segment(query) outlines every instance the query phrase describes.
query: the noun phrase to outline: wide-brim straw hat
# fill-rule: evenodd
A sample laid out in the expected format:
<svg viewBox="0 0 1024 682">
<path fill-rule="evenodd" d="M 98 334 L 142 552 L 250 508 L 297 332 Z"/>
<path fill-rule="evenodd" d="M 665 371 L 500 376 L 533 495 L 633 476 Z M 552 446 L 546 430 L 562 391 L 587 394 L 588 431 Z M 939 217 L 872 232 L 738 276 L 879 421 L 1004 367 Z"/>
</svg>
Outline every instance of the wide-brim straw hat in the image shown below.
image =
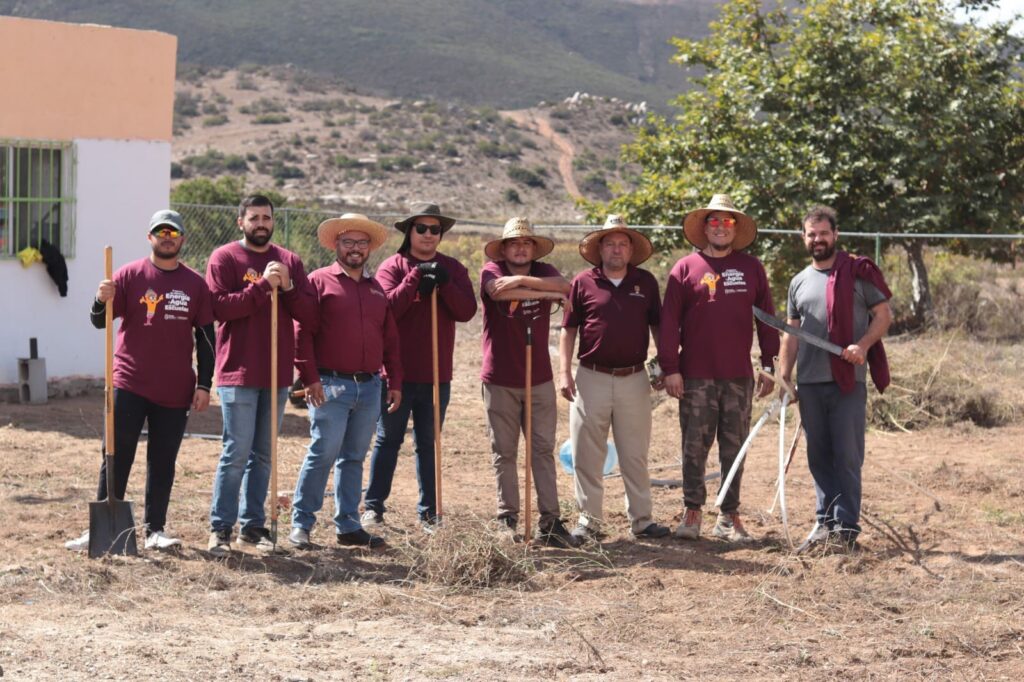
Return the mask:
<svg viewBox="0 0 1024 682">
<path fill-rule="evenodd" d="M 629 262 L 632 266 L 638 266 L 650 258 L 653 253 L 653 247 L 649 239 L 638 231 L 628 227 L 622 217 L 616 214 L 611 214 L 607 218 L 602 228 L 589 233 L 580 241 L 579 248 L 580 255 L 587 261 L 596 266 L 601 266 L 600 248 L 603 238 L 613 233 L 625 233 L 629 238 L 633 247 L 633 252 Z"/>
<path fill-rule="evenodd" d="M 721 211 L 731 213 L 737 221 L 732 248 L 736 250 L 744 249 L 754 241 L 757 235 L 757 228 L 753 219 L 737 209 L 728 195 L 724 194 L 715 194 L 707 207 L 689 212 L 684 218 L 682 224 L 687 240 L 701 250 L 708 246 L 704 223 L 706 216 L 714 212 Z"/>
<path fill-rule="evenodd" d="M 551 253 L 555 247 L 552 239 L 536 235 L 531 224 L 525 217 L 513 217 L 506 222 L 501 238 L 489 242 L 484 246 L 485 255 L 493 261 L 503 260 L 501 250 L 502 244 L 505 240 L 517 238 L 531 238 L 536 244 L 534 256 L 535 261 Z"/>
<path fill-rule="evenodd" d="M 353 231 L 360 231 L 366 233 L 370 240 L 370 251 L 376 250 L 387 240 L 387 231 L 384 226 L 370 219 L 366 215 L 355 213 L 346 213 L 339 217 L 326 220 L 318 226 L 318 238 L 321 245 L 330 250 L 335 250 L 337 240 L 341 234 Z"/>
<path fill-rule="evenodd" d="M 415 222 L 417 218 L 426 217 L 432 217 L 438 220 L 442 229 L 442 234 L 446 232 L 456 223 L 456 219 L 442 214 L 439 205 L 427 202 L 415 202 L 410 206 L 413 212 L 407 217 L 400 221 L 394 222 L 394 227 L 405 234 Z"/>
</svg>

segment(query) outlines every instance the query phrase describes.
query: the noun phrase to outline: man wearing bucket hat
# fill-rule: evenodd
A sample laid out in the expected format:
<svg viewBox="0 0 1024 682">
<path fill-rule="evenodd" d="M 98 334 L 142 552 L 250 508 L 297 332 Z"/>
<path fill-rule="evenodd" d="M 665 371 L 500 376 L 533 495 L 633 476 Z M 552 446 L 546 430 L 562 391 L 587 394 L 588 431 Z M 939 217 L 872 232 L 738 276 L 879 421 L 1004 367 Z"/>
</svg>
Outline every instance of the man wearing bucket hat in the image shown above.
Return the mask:
<svg viewBox="0 0 1024 682">
<path fill-rule="evenodd" d="M 203 411 L 208 407 L 214 367 L 213 312 L 209 289 L 201 275 L 177 260 L 186 237 L 181 215 L 168 209 L 155 212 L 149 224 L 150 255 L 120 267 L 111 280 L 101 280 L 90 314 L 92 325 L 100 330 L 106 328 L 106 301 L 113 301 L 113 316 L 121 318 L 113 369 L 114 395 L 114 497 L 123 500 L 143 425 L 148 424 L 147 460 L 144 521 L 147 549 L 167 549 L 182 543 L 165 531 L 166 516 L 175 475 L 175 463 L 190 411 Z M 100 467 L 97 501 L 107 499 L 106 457 Z M 89 533 L 64 544 L 68 549 L 85 551 L 89 546 Z M 198 376 L 192 369 L 193 348 L 197 352 Z"/>
<path fill-rule="evenodd" d="M 557 408 L 548 343 L 551 302 L 565 299 L 571 287 L 556 268 L 539 260 L 554 249 L 554 241 L 534 234 L 530 221 L 519 216 L 507 220 L 501 237 L 485 244 L 485 255 L 491 260 L 481 269 L 480 285 L 483 314 L 481 381 L 496 480 L 499 524 L 514 532 L 521 511 L 516 462 L 519 434 L 525 423 L 526 349 L 529 329 L 535 339 L 531 347 L 532 474 L 535 482 L 540 519 L 538 538 L 546 544 L 565 547 L 578 544 L 560 520 L 554 455 Z"/>
<path fill-rule="evenodd" d="M 288 387 L 292 382 L 294 358 L 293 320 L 310 321 L 316 313 L 315 303 L 309 290 L 302 262 L 297 255 L 271 242 L 274 230 L 273 203 L 263 195 L 249 195 L 239 205 L 237 221 L 243 239 L 219 247 L 209 257 L 206 278 L 213 297 L 214 315 L 218 321 L 216 379 L 223 417 L 223 447 L 215 476 L 210 515 L 211 532 L 208 547 L 213 556 L 226 556 L 230 551 L 231 533 L 237 520 L 241 525 L 238 542 L 248 544 L 263 552 L 273 551 L 274 543 L 266 526 L 264 506 L 270 479 L 270 415 L 271 288 L 279 288 L 278 310 L 280 321 L 278 332 L 277 421 L 283 419 Z"/>
<path fill-rule="evenodd" d="M 662 308 L 658 348 L 667 394 L 680 400 L 685 514 L 675 536 L 695 540 L 700 534 L 702 507 L 706 500 L 705 466 L 710 449 L 717 436 L 722 473 L 729 471 L 749 431 L 752 397 L 755 386 L 750 358 L 754 327 L 752 305 L 774 314 L 770 289 L 764 267 L 757 258 L 741 251 L 756 239 L 756 226 L 752 218 L 736 209 L 728 195 L 716 194 L 708 206 L 688 213 L 682 222 L 686 238 L 699 250 L 677 261 L 670 274 Z M 750 541 L 739 515 L 741 468 L 727 491 L 713 534 L 717 537 L 736 542 Z M 779 347 L 779 333 L 759 321 L 756 325 L 762 366 L 771 372 Z M 771 384 L 759 376 L 756 383 L 759 398 L 771 392 Z"/>
<path fill-rule="evenodd" d="M 647 458 L 652 424 L 649 382 L 645 368 L 650 337 L 657 338 L 661 297 L 658 284 L 652 273 L 638 267 L 651 256 L 653 248 L 646 236 L 628 227 L 620 215 L 609 215 L 602 229 L 589 232 L 578 245 L 581 256 L 595 267 L 580 273 L 573 280 L 560 336 L 560 392 L 570 403 L 570 433 L 579 521 L 572 534 L 582 540 L 599 538 L 603 503 L 603 470 L 608 432 L 612 428 L 625 490 L 626 510 L 634 538 L 654 538 L 669 535 L 670 529 L 653 521 Z M 577 334 L 580 338 L 579 367 L 574 381 L 571 369 L 571 358 Z"/>
<path fill-rule="evenodd" d="M 384 541 L 363 529 L 358 512 L 362 482 L 363 464 L 384 399 L 391 413 L 401 404 L 402 369 L 399 354 L 398 331 L 383 288 L 363 271 L 369 255 L 387 240 L 386 228 L 361 214 L 349 213 L 320 223 L 317 237 L 324 248 L 335 250 L 337 261 L 310 274 L 309 281 L 318 307 L 312 322 L 296 324 L 297 364 L 309 406 L 311 440 L 297 480 L 293 501 L 292 529 L 288 540 L 298 548 L 310 547 L 310 533 L 323 501 L 328 474 L 334 467 L 335 527 L 337 542 L 342 545 L 376 547 Z M 388 388 L 382 392 L 381 366 L 386 369 Z"/>
<path fill-rule="evenodd" d="M 413 421 L 416 470 L 419 486 L 418 514 L 425 528 L 430 528 L 436 517 L 434 453 L 433 371 L 431 295 L 437 289 L 438 370 L 440 414 L 442 424 L 449 400 L 452 377 L 456 322 L 467 322 L 475 315 L 477 303 L 467 269 L 457 260 L 438 251 L 439 242 L 457 221 L 444 215 L 435 203 L 416 203 L 411 215 L 393 225 L 405 235 L 397 253 L 386 259 L 376 270 L 375 278 L 387 294 L 401 339 L 401 362 L 403 370 L 402 402 L 394 412 L 381 411 L 370 466 L 369 480 L 364 499 L 363 527 L 372 530 L 382 525 L 400 448 L 411 416 Z"/>
</svg>

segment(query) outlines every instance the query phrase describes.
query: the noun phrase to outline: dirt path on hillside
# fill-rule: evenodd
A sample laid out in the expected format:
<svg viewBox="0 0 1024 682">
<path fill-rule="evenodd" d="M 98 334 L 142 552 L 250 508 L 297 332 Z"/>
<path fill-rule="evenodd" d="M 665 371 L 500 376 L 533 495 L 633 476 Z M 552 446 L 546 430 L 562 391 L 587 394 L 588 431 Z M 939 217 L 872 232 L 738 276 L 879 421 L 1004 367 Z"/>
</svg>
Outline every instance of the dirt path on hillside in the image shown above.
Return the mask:
<svg viewBox="0 0 1024 682">
<path fill-rule="evenodd" d="M 558 163 L 559 173 L 566 191 L 575 199 L 583 198 L 575 181 L 573 170 L 573 162 L 575 155 L 575 148 L 571 142 L 552 128 L 550 121 L 547 117 L 538 115 L 534 112 L 524 110 L 508 111 L 502 112 L 518 124 L 529 127 L 553 144 L 560 152 Z"/>
</svg>

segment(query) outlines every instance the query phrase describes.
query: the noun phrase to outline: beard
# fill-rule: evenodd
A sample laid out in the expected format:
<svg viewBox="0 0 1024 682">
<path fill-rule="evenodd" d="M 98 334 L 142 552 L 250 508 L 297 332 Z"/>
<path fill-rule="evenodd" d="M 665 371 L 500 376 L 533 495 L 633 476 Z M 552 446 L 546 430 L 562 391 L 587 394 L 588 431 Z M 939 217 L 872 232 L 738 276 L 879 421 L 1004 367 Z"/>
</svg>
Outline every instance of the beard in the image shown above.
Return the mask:
<svg viewBox="0 0 1024 682">
<path fill-rule="evenodd" d="M 362 267 L 366 261 L 366 257 L 360 252 L 354 251 L 346 254 L 338 260 L 345 266 L 354 269 Z"/>
<path fill-rule="evenodd" d="M 181 243 L 175 243 L 171 240 L 166 242 L 158 242 L 152 245 L 152 252 L 157 258 L 166 259 L 175 258 L 180 252 L 182 245 Z"/>
<path fill-rule="evenodd" d="M 807 250 L 812 259 L 817 262 L 826 261 L 834 255 L 836 246 L 835 243 L 829 244 L 813 244 L 807 247 Z"/>
<path fill-rule="evenodd" d="M 252 244 L 258 247 L 262 247 L 269 243 L 273 234 L 273 230 L 265 230 L 261 227 L 256 230 L 248 231 L 244 233 L 247 241 Z"/>
</svg>

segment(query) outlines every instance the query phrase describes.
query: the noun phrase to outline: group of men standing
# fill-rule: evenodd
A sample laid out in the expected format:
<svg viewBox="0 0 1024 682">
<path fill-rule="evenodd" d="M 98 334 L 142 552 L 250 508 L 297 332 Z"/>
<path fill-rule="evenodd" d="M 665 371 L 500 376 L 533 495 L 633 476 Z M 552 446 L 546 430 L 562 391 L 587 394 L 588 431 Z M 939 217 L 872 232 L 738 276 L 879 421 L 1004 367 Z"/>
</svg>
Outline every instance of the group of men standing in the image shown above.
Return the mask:
<svg viewBox="0 0 1024 682">
<path fill-rule="evenodd" d="M 499 528 L 515 535 L 521 512 L 516 461 L 520 432 L 530 439 L 541 543 L 571 548 L 603 537 L 603 469 L 610 430 L 618 453 L 631 534 L 638 538 L 662 538 L 672 531 L 654 519 L 647 460 L 652 426 L 651 391 L 662 387 L 678 401 L 683 456 L 684 512 L 674 535 L 688 540 L 700 537 L 706 460 L 716 438 L 723 472 L 729 471 L 749 430 L 752 398 L 770 393 L 773 383 L 752 371 L 750 352 L 756 328 L 762 368 L 790 380 L 795 363 L 809 461 L 818 496 L 815 542 L 837 537 L 852 546 L 859 532 L 860 474 L 864 453 L 865 360 L 870 360 L 876 384 L 883 390 L 888 374 L 880 341 L 891 319 L 885 282 L 874 263 L 836 250 L 836 213 L 818 206 L 803 220 L 804 241 L 813 262 L 790 283 L 788 322 L 843 346 L 842 360 L 788 336 L 780 343 L 777 331 L 752 317 L 752 305 L 774 315 L 767 275 L 760 261 L 743 250 L 756 239 L 755 222 L 721 194 L 707 206 L 686 214 L 683 232 L 697 250 L 677 262 L 669 275 L 663 303 L 657 279 L 641 266 L 654 252 L 649 240 L 615 214 L 578 244 L 581 256 L 593 266 L 570 281 L 543 259 L 555 246 L 522 217 L 509 219 L 500 238 L 487 243 L 479 285 L 483 316 L 481 385 L 495 479 Z M 163 549 L 181 543 L 164 529 L 175 461 L 189 411 L 207 408 L 214 366 L 223 419 L 223 445 L 214 480 L 208 549 L 213 556 L 227 556 L 236 523 L 239 541 L 267 551 L 276 544 L 265 524 L 272 418 L 280 423 L 294 367 L 298 370 L 309 408 L 310 440 L 293 495 L 290 544 L 306 549 L 333 468 L 335 537 L 341 545 L 379 547 L 399 451 L 412 417 L 420 523 L 430 533 L 438 522 L 434 475 L 435 379 L 441 424 L 450 399 L 456 323 L 469 321 L 478 310 L 467 268 L 437 248 L 456 221 L 433 204 L 421 204 L 395 226 L 403 235 L 402 246 L 370 275 L 366 261 L 388 238 L 385 226 L 353 212 L 319 225 L 319 244 L 335 253 L 335 262 L 306 276 L 299 256 L 273 243 L 273 206 L 265 196 L 243 199 L 237 216 L 242 238 L 212 252 L 204 279 L 176 259 L 186 236 L 182 219 L 173 211 L 159 211 L 150 222 L 151 256 L 127 265 L 99 285 L 91 319 L 100 328 L 108 299 L 121 319 L 114 373 L 116 495 L 123 497 L 142 425 L 149 422 L 145 523 L 147 548 Z M 557 388 L 569 406 L 578 524 L 570 533 L 561 518 L 555 475 L 556 386 L 547 339 L 554 305 L 563 304 Z M 728 489 L 713 534 L 731 542 L 751 539 L 739 517 L 741 468 Z M 278 300 L 278 377 L 270 382 L 271 300 Z M 648 378 L 647 355 L 653 337 L 664 376 Z M 373 440 L 368 485 L 363 491 L 363 464 Z M 66 544 L 74 550 L 87 547 L 89 534 Z M 271 383 L 277 386 L 277 414 L 271 415 Z M 102 469 L 97 499 L 108 495 Z M 572 373 L 572 355 L 578 340 L 578 368 Z M 192 348 L 196 348 L 198 378 L 192 369 Z M 436 321 L 437 349 L 430 339 Z"/>
</svg>

